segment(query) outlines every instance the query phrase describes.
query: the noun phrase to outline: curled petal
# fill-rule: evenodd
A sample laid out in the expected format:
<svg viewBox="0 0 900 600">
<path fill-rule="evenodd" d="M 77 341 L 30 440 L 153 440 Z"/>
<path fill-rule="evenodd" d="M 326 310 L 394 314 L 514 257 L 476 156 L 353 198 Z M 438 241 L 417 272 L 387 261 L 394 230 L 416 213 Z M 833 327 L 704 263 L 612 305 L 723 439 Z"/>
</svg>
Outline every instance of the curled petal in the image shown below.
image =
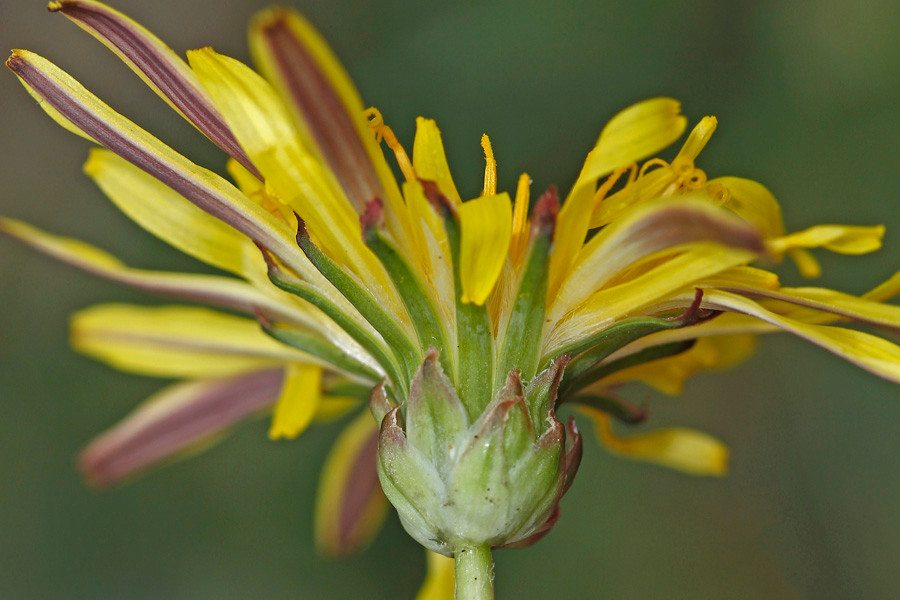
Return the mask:
<svg viewBox="0 0 900 600">
<path fill-rule="evenodd" d="M 727 473 L 729 451 L 723 443 L 709 435 L 698 431 L 682 428 L 674 428 L 662 429 L 626 437 L 619 437 L 612 430 L 611 416 L 594 408 L 581 406 L 578 410 L 593 420 L 598 439 L 611 451 L 624 457 L 652 462 L 693 475 L 708 476 L 721 476 Z"/>
</svg>

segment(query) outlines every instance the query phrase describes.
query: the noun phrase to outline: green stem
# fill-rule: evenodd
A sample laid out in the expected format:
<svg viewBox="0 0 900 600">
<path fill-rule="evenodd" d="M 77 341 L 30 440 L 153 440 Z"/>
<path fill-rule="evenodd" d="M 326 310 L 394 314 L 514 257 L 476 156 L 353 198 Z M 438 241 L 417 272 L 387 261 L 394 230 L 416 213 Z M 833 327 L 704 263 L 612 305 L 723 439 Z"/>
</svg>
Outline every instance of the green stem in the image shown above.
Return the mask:
<svg viewBox="0 0 900 600">
<path fill-rule="evenodd" d="M 455 596 L 456 600 L 493 600 L 494 596 L 493 589 L 493 563 L 489 546 L 464 548 L 455 554 L 455 567 L 456 581 Z"/>
</svg>

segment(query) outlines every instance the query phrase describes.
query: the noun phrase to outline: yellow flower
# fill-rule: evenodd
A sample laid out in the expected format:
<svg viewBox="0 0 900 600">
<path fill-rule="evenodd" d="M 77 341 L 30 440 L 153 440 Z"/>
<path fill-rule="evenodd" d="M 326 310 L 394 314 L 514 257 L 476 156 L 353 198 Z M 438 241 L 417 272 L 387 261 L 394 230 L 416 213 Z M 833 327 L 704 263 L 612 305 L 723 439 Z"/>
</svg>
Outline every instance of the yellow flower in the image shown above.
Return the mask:
<svg viewBox="0 0 900 600">
<path fill-rule="evenodd" d="M 513 195 L 497 191 L 497 164 L 487 135 L 482 140 L 486 165 L 482 195 L 464 200 L 453 183 L 437 124 L 420 117 L 410 156 L 377 111 L 367 107 L 326 43 L 301 16 L 285 9 L 264 10 L 250 25 L 251 50 L 260 73 L 207 47 L 189 52 L 186 63 L 146 29 L 98 1 L 66 0 L 49 4 L 117 53 L 158 95 L 229 155 L 230 181 L 190 161 L 102 102 L 51 62 L 26 50 L 15 50 L 7 63 L 44 110 L 63 127 L 103 147 L 92 150 L 84 170 L 122 211 L 159 239 L 231 275 L 193 275 L 133 269 L 86 243 L 48 234 L 13 219 L 0 219 L 0 231 L 95 275 L 172 298 L 207 304 L 230 312 L 187 306 L 152 308 L 108 304 L 81 311 L 71 321 L 75 348 L 126 371 L 184 380 L 164 390 L 90 445 L 80 460 L 87 477 L 99 485 L 111 484 L 216 439 L 236 421 L 271 410 L 271 438 L 294 438 L 314 421 L 339 417 L 356 408 L 381 381 L 384 413 L 409 400 L 419 365 L 435 356 L 472 422 L 515 382 L 526 384 L 550 367 L 566 374 L 553 380 L 548 409 L 572 403 L 595 422 L 599 439 L 613 452 L 702 475 L 722 475 L 728 463 L 725 445 L 705 434 L 680 428 L 618 437 L 611 422 L 635 423 L 647 416 L 617 396 L 621 385 L 639 381 L 671 394 L 695 371 L 733 365 L 752 351 L 755 333 L 790 331 L 888 380 L 900 381 L 900 347 L 879 337 L 835 324 L 847 321 L 900 328 L 900 308 L 883 303 L 900 291 L 900 275 L 860 297 L 815 287 L 782 288 L 775 275 L 753 264 L 791 257 L 807 277 L 820 270 L 809 248 L 859 255 L 879 248 L 883 228 L 825 225 L 787 234 L 775 198 L 762 184 L 735 177 L 709 178 L 695 163 L 716 127 L 715 117 L 701 119 L 671 163 L 653 157 L 683 135 L 687 122 L 675 100 L 657 97 L 626 108 L 607 123 L 562 203 L 552 188 L 530 206 L 530 179 L 523 173 Z M 322 551 L 337 555 L 363 546 L 375 535 L 388 505 L 375 476 L 377 425 L 364 413 L 349 424 L 325 465 L 317 511 L 317 535 Z M 535 541 L 558 519 L 558 502 L 580 459 L 578 431 L 570 424 L 556 502 L 515 543 Z M 419 598 L 446 598 L 453 579 L 445 560 L 431 557 L 432 570 Z M 397 182 L 380 143 L 387 145 L 404 178 Z"/>
</svg>

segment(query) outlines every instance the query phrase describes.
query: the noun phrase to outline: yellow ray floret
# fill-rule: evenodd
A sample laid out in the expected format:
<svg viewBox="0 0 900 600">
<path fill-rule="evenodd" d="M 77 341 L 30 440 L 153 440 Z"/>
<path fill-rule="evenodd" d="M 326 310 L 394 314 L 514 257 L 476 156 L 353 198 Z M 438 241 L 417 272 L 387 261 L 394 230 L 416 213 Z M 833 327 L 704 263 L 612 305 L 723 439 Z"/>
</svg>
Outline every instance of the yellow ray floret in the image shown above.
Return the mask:
<svg viewBox="0 0 900 600">
<path fill-rule="evenodd" d="M 606 413 L 590 407 L 579 407 L 578 411 L 592 419 L 598 439 L 611 451 L 623 457 L 655 463 L 693 475 L 704 476 L 721 476 L 727 474 L 729 454 L 728 448 L 720 441 L 705 433 L 685 428 L 667 428 L 623 437 L 614 434 L 611 417 Z"/>
<path fill-rule="evenodd" d="M 484 196 L 464 203 L 459 206 L 460 232 L 460 274 L 462 289 L 462 301 L 466 303 L 483 304 L 492 290 L 507 258 L 512 230 L 512 208 L 510 199 L 506 192 L 495 196 Z"/>
<path fill-rule="evenodd" d="M 182 306 L 144 307 L 119 304 L 93 306 L 74 314 L 71 323 L 71 340 L 74 348 L 119 369 L 138 374 L 171 378 L 216 377 L 289 362 L 314 362 L 311 357 L 271 339 L 263 333 L 255 321 L 202 308 Z"/>
<path fill-rule="evenodd" d="M 322 370 L 320 366 L 297 364 L 289 364 L 285 370 L 285 377 L 280 394 L 275 407 L 271 424 L 268 435 L 270 439 L 294 439 L 307 428 L 316 413 L 321 401 L 321 390 Z"/>
</svg>

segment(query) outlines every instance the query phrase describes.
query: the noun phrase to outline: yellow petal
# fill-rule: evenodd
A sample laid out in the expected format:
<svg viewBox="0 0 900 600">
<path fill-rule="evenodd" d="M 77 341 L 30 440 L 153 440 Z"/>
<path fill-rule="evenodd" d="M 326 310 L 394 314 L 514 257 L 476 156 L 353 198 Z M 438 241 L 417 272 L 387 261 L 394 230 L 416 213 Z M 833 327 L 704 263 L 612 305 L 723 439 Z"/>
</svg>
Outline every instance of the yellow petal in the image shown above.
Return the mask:
<svg viewBox="0 0 900 600">
<path fill-rule="evenodd" d="M 315 512 L 315 537 L 318 550 L 327 555 L 343 555 L 357 551 L 366 546 L 379 530 L 387 513 L 388 503 L 379 484 L 376 471 L 377 441 L 378 427 L 367 409 L 353 420 L 342 432 L 326 459 L 319 482 Z"/>
<path fill-rule="evenodd" d="M 269 432 L 269 438 L 273 440 L 285 438 L 294 439 L 308 427 L 320 404 L 322 371 L 321 367 L 311 365 L 291 364 L 285 368 L 285 376 L 281 391 L 275 407 Z"/>
<path fill-rule="evenodd" d="M 459 206 L 460 229 L 460 274 L 462 289 L 462 301 L 468 303 L 483 304 L 492 290 L 507 258 L 512 230 L 512 208 L 510 199 L 506 192 L 495 196 L 484 196 L 464 203 Z"/>
<path fill-rule="evenodd" d="M 702 476 L 721 476 L 727 474 L 729 454 L 728 448 L 720 441 L 706 433 L 684 428 L 667 428 L 624 437 L 617 436 L 612 429 L 611 417 L 607 414 L 591 407 L 578 407 L 578 411 L 591 418 L 595 425 L 595 430 L 598 438 L 608 450 L 623 457 L 656 463 L 688 474 Z"/>
<path fill-rule="evenodd" d="M 731 335 L 700 338 L 690 349 L 677 355 L 653 361 L 618 371 L 598 382 L 597 387 L 602 389 L 607 386 L 634 381 L 640 381 L 666 394 L 675 395 L 682 393 L 686 379 L 698 372 L 728 368 L 748 358 L 756 349 L 756 335 Z"/>
<path fill-rule="evenodd" d="M 461 204 L 461 199 L 451 175 L 444 150 L 440 132 L 434 120 L 418 117 L 416 121 L 417 128 L 413 148 L 413 166 L 418 177 L 425 180 L 434 181 L 442 193 L 457 204 Z"/>
<path fill-rule="evenodd" d="M 769 190 L 762 185 L 752 180 L 735 177 L 721 177 L 709 181 L 706 188 L 722 206 L 734 212 L 757 227 L 764 237 L 770 238 L 784 235 L 784 228 L 780 206 Z"/>
<path fill-rule="evenodd" d="M 690 197 L 657 200 L 637 206 L 593 237 L 578 255 L 552 304 L 549 314 L 552 319 L 556 319 L 609 282 L 619 273 L 657 252 L 669 250 L 685 244 L 707 241 L 742 249 L 749 252 L 762 250 L 761 242 L 755 229 L 726 211 L 712 205 L 699 194 Z M 723 268 L 735 266 L 726 259 Z M 684 285 L 690 284 L 690 278 L 685 276 Z"/>
<path fill-rule="evenodd" d="M 346 415 L 352 410 L 360 406 L 362 402 L 359 398 L 340 396 L 323 395 L 317 407 L 316 412 L 313 418 L 315 422 L 327 423 L 338 419 Z"/>
<path fill-rule="evenodd" d="M 275 7 L 259 12 L 251 22 L 249 33 L 250 48 L 254 61 L 268 80 L 274 84 L 289 107 L 307 148 L 319 148 L 322 155 L 335 171 L 356 206 L 361 208 L 374 197 L 380 198 L 390 207 L 400 207 L 400 193 L 392 172 L 374 138 L 364 115 L 364 105 L 352 81 L 324 39 L 304 17 L 295 11 L 281 7 Z"/>
<path fill-rule="evenodd" d="M 755 302 L 736 294 L 715 290 L 708 290 L 704 295 L 704 305 L 714 309 L 733 311 L 751 316 L 808 340 L 858 366 L 891 381 L 900 382 L 900 347 L 883 339 L 867 333 L 843 328 L 806 323 L 777 314 L 767 310 Z"/>
<path fill-rule="evenodd" d="M 455 568 L 454 559 L 431 551 L 427 551 L 427 575 L 422 587 L 417 595 L 415 600 L 454 600 L 455 594 Z"/>
<path fill-rule="evenodd" d="M 366 282 L 373 294 L 380 298 L 395 315 L 404 315 L 402 306 L 380 263 L 362 241 L 358 215 L 338 185 L 329 169 L 319 160 L 301 147 L 298 136 L 285 107 L 271 86 L 257 74 L 238 61 L 206 48 L 189 52 L 189 61 L 242 146 L 279 197 L 298 212 L 327 253 Z"/>
<path fill-rule="evenodd" d="M 589 154 L 578 178 L 562 207 L 557 222 L 554 251 L 550 264 L 549 297 L 553 298 L 583 242 L 589 227 L 593 205 L 594 186 L 599 178 L 667 147 L 681 135 L 686 125 L 686 118 L 680 114 L 680 106 L 677 101 L 667 98 L 656 98 L 636 104 L 617 114 L 604 128 L 595 147 Z"/>
<path fill-rule="evenodd" d="M 842 254 L 857 255 L 872 252 L 880 248 L 885 228 L 882 226 L 819 225 L 781 237 L 766 241 L 768 248 L 774 253 L 780 254 L 794 248 L 812 248 L 823 247 L 834 252 Z"/>
<path fill-rule="evenodd" d="M 202 209 L 263 244 L 299 274 L 314 270 L 296 249 L 293 232 L 283 223 L 249 200 L 232 185 L 214 173 L 193 163 L 106 105 L 66 73 L 42 57 L 24 50 L 16 50 L 7 62 L 7 66 L 44 98 L 42 103 L 52 108 L 92 138 L 164 182 Z"/>
<path fill-rule="evenodd" d="M 101 149 L 93 149 L 83 169 L 116 205 L 130 218 L 152 234 L 180 250 L 206 263 L 240 275 L 244 269 L 244 254 L 251 243 L 247 237 L 228 225 L 205 212 L 163 183 L 110 151 Z"/>
<path fill-rule="evenodd" d="M 120 304 L 108 304 L 91 307 L 75 313 L 71 321 L 71 342 L 75 349 L 121 370 L 145 375 L 176 378 L 216 377 L 288 362 L 312 362 L 311 357 L 276 342 L 264 334 L 254 320 L 233 316 L 203 308 L 181 306 L 145 307 Z"/>
<path fill-rule="evenodd" d="M 648 312 L 647 306 L 664 300 L 670 295 L 697 281 L 729 268 L 745 263 L 753 258 L 753 254 L 745 250 L 729 248 L 714 244 L 701 243 L 657 265 L 634 279 L 598 291 L 581 305 L 572 311 L 570 315 L 557 323 L 549 323 L 550 334 L 546 339 L 542 354 L 551 356 L 574 341 L 602 330 L 623 317 Z"/>
<path fill-rule="evenodd" d="M 358 356 L 359 349 L 346 333 L 321 318 L 321 314 L 308 305 L 291 301 L 285 302 L 282 298 L 265 293 L 245 282 L 229 277 L 151 271 L 130 268 L 111 255 L 100 249 L 76 239 L 52 235 L 18 221 L 0 217 L 0 233 L 5 233 L 54 258 L 94 275 L 142 290 L 165 296 L 206 303 L 250 314 L 261 311 L 271 318 L 310 330 L 329 338 L 338 346 Z"/>
</svg>

